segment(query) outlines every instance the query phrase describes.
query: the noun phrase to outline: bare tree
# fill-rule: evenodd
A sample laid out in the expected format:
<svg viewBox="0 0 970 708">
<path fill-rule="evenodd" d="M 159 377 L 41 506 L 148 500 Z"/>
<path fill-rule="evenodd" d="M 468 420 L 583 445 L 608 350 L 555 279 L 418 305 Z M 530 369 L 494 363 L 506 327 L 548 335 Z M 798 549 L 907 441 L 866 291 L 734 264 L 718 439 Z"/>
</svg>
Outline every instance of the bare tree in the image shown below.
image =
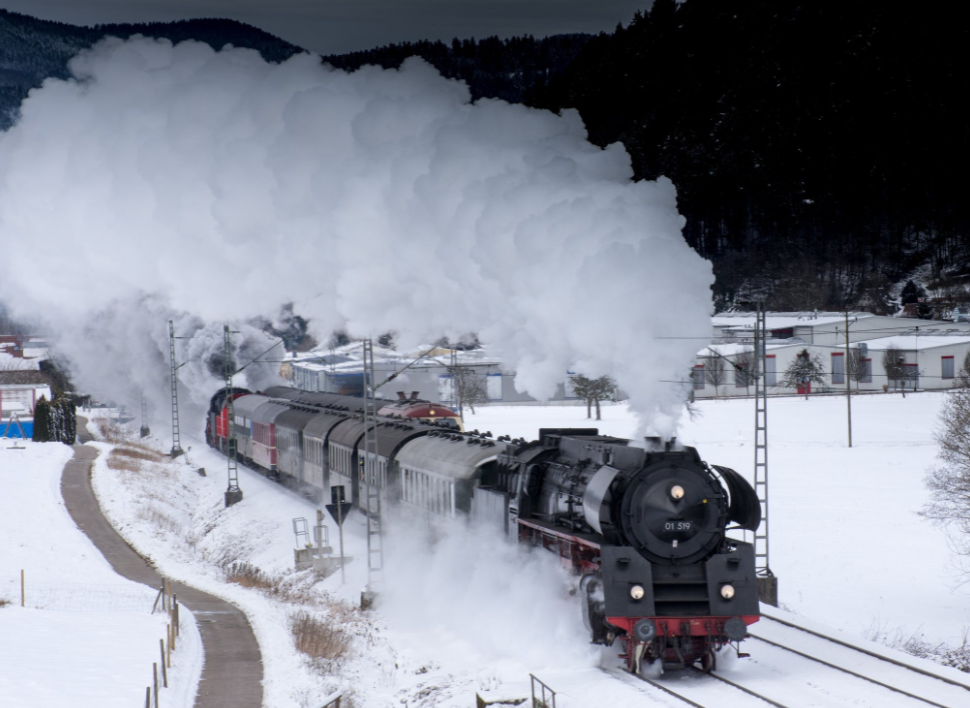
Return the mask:
<svg viewBox="0 0 970 708">
<path fill-rule="evenodd" d="M 857 383 L 856 389 L 859 390 L 859 384 L 863 381 L 867 379 L 871 380 L 871 361 L 863 356 L 859 348 L 850 348 L 847 360 L 847 374 L 850 380 Z"/>
<path fill-rule="evenodd" d="M 884 351 L 882 359 L 882 363 L 887 377 L 887 388 L 900 389 L 904 398 L 905 396 L 905 380 L 908 378 L 906 373 L 905 360 L 902 350 L 893 345 L 888 345 Z"/>
<path fill-rule="evenodd" d="M 754 383 L 757 376 L 756 367 L 757 362 L 754 350 L 754 348 L 743 350 L 737 354 L 734 361 L 735 373 L 735 378 L 737 385 L 746 387 L 746 393 L 750 393 L 750 385 Z"/>
<path fill-rule="evenodd" d="M 715 387 L 715 395 L 719 398 L 719 387 L 726 382 L 726 367 L 723 359 L 719 356 L 714 356 L 706 359 L 704 370 L 704 376 L 706 381 Z"/>
<path fill-rule="evenodd" d="M 825 383 L 825 373 L 820 355 L 810 353 L 807 349 L 803 349 L 795 357 L 784 372 L 782 380 L 782 386 L 793 389 L 804 388 L 806 393 L 806 400 L 808 397 L 808 385 L 815 383 L 821 385 Z"/>
<path fill-rule="evenodd" d="M 474 406 L 489 402 L 486 377 L 478 372 L 474 367 L 465 365 L 448 366 L 448 371 L 452 378 L 453 394 L 457 404 L 459 416 L 463 419 L 463 407 L 468 407 L 473 415 L 475 411 Z"/>
<path fill-rule="evenodd" d="M 587 405 L 587 417 L 592 418 L 592 408 L 595 404 L 596 412 L 596 420 L 601 420 L 601 412 L 600 401 L 610 399 L 615 399 L 616 389 L 616 383 L 608 376 L 603 376 L 596 379 L 590 379 L 580 374 L 571 378 L 572 389 L 577 397 L 585 400 Z"/>
<path fill-rule="evenodd" d="M 938 458 L 940 463 L 929 472 L 925 482 L 931 493 L 931 501 L 924 506 L 921 515 L 947 528 L 959 553 L 970 558 L 970 354 L 964 361 L 964 366 L 954 381 L 953 389 L 946 394 L 939 416 L 939 426 L 934 436 L 939 446 Z"/>
</svg>

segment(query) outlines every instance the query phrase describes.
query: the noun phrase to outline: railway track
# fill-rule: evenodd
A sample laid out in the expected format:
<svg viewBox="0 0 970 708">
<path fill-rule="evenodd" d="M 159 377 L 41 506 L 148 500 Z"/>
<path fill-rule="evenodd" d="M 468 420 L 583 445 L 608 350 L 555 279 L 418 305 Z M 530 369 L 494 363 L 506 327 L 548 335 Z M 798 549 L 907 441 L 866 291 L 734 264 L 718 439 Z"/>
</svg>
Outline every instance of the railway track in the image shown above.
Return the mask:
<svg viewBox="0 0 970 708">
<path fill-rule="evenodd" d="M 828 635 L 775 616 L 763 614 L 761 622 L 751 627 L 750 638 L 763 648 L 738 666 L 737 671 L 717 672 L 706 675 L 694 669 L 683 672 L 673 672 L 663 679 L 635 678 L 677 700 L 673 705 L 687 705 L 697 708 L 724 708 L 728 706 L 773 706 L 777 708 L 800 708 L 804 706 L 870 706 L 874 708 L 909 707 L 961 708 L 970 704 L 970 677 L 965 680 L 945 675 L 946 669 L 926 668 Z M 726 684 L 734 689 L 726 691 L 721 684 Z"/>
<path fill-rule="evenodd" d="M 762 620 L 749 633 L 750 638 L 760 643 L 774 647 L 809 661 L 862 680 L 923 704 L 943 708 L 957 708 L 970 704 L 970 676 L 965 682 L 943 675 L 942 671 L 930 670 L 828 635 L 769 614 L 762 614 Z"/>
<path fill-rule="evenodd" d="M 696 674 L 696 683 L 710 683 L 715 681 L 729 685 L 742 694 L 734 697 L 737 701 L 722 694 L 711 700 L 701 703 L 668 686 L 651 678 L 641 677 L 642 681 L 695 708 L 721 708 L 725 706 L 737 704 L 745 706 L 758 705 L 751 702 L 750 698 L 754 698 L 764 704 L 778 708 L 788 708 L 790 707 L 758 692 L 715 673 L 705 674 L 697 669 L 690 669 L 689 673 Z"/>
</svg>

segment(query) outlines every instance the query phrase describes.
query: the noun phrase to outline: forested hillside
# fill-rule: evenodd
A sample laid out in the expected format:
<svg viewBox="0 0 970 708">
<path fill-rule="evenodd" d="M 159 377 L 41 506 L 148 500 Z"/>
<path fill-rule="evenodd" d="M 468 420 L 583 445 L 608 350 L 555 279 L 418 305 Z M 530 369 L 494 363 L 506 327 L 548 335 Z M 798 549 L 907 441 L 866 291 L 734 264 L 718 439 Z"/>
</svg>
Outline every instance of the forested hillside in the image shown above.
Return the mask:
<svg viewBox="0 0 970 708">
<path fill-rule="evenodd" d="M 772 303 L 776 309 L 854 305 L 879 310 L 891 287 L 923 265 L 918 277 L 930 285 L 953 286 L 951 296 L 966 298 L 968 212 L 963 205 L 968 186 L 970 125 L 964 105 L 970 82 L 967 62 L 968 30 L 957 5 L 910 6 L 866 0 L 861 2 L 750 0 L 657 0 L 651 12 L 611 35 L 597 37 L 564 73 L 534 91 L 528 102 L 552 109 L 578 107 L 594 141 L 602 145 L 621 140 L 631 153 L 638 178 L 670 177 L 677 185 L 689 243 L 716 263 L 721 295 L 732 298 L 743 284 L 774 288 Z"/>
<path fill-rule="evenodd" d="M 17 107 L 30 89 L 39 85 L 47 77 L 66 78 L 68 60 L 82 50 L 90 47 L 105 36 L 129 37 L 135 34 L 168 39 L 176 43 L 189 39 L 205 42 L 217 50 L 228 44 L 258 50 L 268 61 L 281 61 L 303 50 L 259 29 L 236 21 L 220 19 L 200 19 L 167 23 L 115 24 L 84 27 L 38 19 L 0 9 L 0 129 L 6 129 L 16 118 Z"/>
<path fill-rule="evenodd" d="M 398 68 L 406 57 L 417 55 L 428 61 L 444 76 L 465 81 L 469 86 L 473 99 L 484 97 L 497 98 L 515 103 L 522 102 L 525 94 L 547 84 L 551 78 L 565 70 L 577 57 L 584 46 L 592 39 L 591 35 L 571 34 L 537 39 L 530 36 L 501 40 L 496 37 L 481 39 L 454 39 L 450 45 L 437 41 L 408 42 L 344 55 L 325 56 L 323 60 L 338 68 L 354 70 L 366 64 L 374 64 L 389 68 Z"/>
<path fill-rule="evenodd" d="M 773 309 L 854 307 L 879 312 L 896 310 L 901 284 L 912 278 L 945 303 L 970 301 L 967 232 L 970 220 L 961 202 L 970 185 L 970 123 L 962 106 L 970 78 L 966 65 L 968 30 L 955 3 L 916 8 L 868 0 L 853 2 L 772 0 L 656 0 L 651 10 L 609 34 L 407 43 L 322 59 L 348 71 L 370 63 L 394 68 L 410 55 L 421 55 L 446 76 L 467 81 L 474 98 L 493 97 L 549 109 L 578 108 L 595 144 L 625 143 L 638 178 L 669 177 L 677 186 L 688 242 L 716 265 L 719 307 L 735 305 L 758 293 L 767 293 Z M 137 32 L 178 41 L 192 37 L 219 48 L 227 43 L 259 49 L 268 60 L 281 60 L 300 50 L 257 29 L 228 20 L 199 20 L 167 24 L 73 27 L 0 11 L 0 127 L 7 126 L 26 91 L 47 76 L 63 76 L 69 56 L 108 33 L 125 37 Z"/>
</svg>

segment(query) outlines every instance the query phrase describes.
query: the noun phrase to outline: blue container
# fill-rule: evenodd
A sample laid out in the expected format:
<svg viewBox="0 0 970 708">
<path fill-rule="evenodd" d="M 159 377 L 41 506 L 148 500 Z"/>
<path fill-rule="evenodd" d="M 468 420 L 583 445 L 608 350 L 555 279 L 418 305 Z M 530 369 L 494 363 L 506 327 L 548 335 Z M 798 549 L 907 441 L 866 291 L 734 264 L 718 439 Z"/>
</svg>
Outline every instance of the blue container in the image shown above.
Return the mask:
<svg viewBox="0 0 970 708">
<path fill-rule="evenodd" d="M 11 438 L 21 438 L 20 431 L 16 424 L 7 419 L 0 422 L 0 438 L 4 437 Z M 23 429 L 24 433 L 28 439 L 32 439 L 33 433 L 33 427 L 34 423 L 32 419 L 20 419 L 20 425 Z"/>
</svg>

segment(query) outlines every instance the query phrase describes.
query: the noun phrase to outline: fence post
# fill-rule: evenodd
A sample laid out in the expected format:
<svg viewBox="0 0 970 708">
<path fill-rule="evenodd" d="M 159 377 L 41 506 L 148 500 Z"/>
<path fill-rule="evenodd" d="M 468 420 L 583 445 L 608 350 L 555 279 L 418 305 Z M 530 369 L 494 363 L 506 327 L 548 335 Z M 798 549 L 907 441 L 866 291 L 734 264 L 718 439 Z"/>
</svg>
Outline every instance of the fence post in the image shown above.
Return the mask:
<svg viewBox="0 0 970 708">
<path fill-rule="evenodd" d="M 171 666 L 171 653 L 174 648 L 173 645 L 174 629 L 169 628 L 168 631 L 167 657 L 167 661 L 169 669 Z"/>
<path fill-rule="evenodd" d="M 164 640 L 160 639 L 160 652 L 162 668 L 163 681 L 163 685 L 166 689 L 168 687 L 167 682 L 167 673 L 165 659 L 166 659 L 165 652 L 165 645 Z"/>
<path fill-rule="evenodd" d="M 154 708 L 159 708 L 158 689 L 158 667 L 156 663 L 153 663 L 153 675 L 154 697 Z"/>
<path fill-rule="evenodd" d="M 149 686 L 147 687 L 146 688 L 146 693 L 145 708 L 151 708 L 151 687 Z"/>
<path fill-rule="evenodd" d="M 175 619 L 176 637 L 180 636 L 180 616 L 179 605 L 176 600 L 175 609 Z"/>
<path fill-rule="evenodd" d="M 25 608 L 25 572 L 22 568 L 21 573 L 21 606 Z"/>
<path fill-rule="evenodd" d="M 180 635 L 179 618 L 179 606 L 177 598 L 177 594 L 173 594 L 173 609 L 174 617 L 173 615 L 174 625 L 175 631 L 173 636 L 176 637 Z"/>
</svg>

